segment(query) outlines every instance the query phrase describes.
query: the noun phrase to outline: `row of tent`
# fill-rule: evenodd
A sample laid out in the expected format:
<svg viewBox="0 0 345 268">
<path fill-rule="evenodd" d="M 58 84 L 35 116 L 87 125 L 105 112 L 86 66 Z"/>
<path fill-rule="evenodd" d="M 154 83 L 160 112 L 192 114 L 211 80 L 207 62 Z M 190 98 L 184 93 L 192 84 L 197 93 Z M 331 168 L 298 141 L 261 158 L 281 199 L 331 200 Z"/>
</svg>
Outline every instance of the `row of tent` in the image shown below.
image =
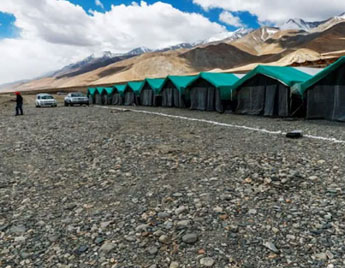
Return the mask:
<svg viewBox="0 0 345 268">
<path fill-rule="evenodd" d="M 101 105 L 132 105 L 155 106 L 189 108 L 194 110 L 213 111 L 223 112 L 227 110 L 240 114 L 286 117 L 295 116 L 302 116 L 308 119 L 325 119 L 341 121 L 345 121 L 345 56 L 324 69 L 316 69 L 270 66 L 260 65 L 245 75 L 226 73 L 203 72 L 194 76 L 168 76 L 164 78 L 148 78 L 142 81 L 130 82 L 105 88 L 101 87 L 89 88 L 88 93 L 91 103 Z"/>
</svg>

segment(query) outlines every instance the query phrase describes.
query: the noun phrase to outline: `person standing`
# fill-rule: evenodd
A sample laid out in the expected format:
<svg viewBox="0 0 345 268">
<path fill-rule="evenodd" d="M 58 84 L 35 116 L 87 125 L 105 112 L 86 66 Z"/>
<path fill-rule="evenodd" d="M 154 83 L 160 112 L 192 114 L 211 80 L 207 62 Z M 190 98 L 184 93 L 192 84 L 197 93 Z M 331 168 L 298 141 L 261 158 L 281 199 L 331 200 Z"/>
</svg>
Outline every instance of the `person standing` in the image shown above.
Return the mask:
<svg viewBox="0 0 345 268">
<path fill-rule="evenodd" d="M 21 115 L 23 115 L 23 97 L 22 97 L 20 92 L 16 92 L 15 95 L 16 93 L 16 116 Z"/>
</svg>

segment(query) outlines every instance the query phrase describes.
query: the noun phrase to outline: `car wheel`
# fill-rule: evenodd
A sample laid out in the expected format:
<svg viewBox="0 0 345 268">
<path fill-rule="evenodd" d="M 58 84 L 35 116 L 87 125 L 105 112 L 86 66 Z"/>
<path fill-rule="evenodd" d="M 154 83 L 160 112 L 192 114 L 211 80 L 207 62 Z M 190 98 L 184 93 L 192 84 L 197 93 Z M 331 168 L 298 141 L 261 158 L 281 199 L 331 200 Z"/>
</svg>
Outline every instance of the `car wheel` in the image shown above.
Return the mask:
<svg viewBox="0 0 345 268">
<path fill-rule="evenodd" d="M 64 102 L 64 106 L 66 106 L 67 108 L 68 104 L 69 103 Z"/>
</svg>

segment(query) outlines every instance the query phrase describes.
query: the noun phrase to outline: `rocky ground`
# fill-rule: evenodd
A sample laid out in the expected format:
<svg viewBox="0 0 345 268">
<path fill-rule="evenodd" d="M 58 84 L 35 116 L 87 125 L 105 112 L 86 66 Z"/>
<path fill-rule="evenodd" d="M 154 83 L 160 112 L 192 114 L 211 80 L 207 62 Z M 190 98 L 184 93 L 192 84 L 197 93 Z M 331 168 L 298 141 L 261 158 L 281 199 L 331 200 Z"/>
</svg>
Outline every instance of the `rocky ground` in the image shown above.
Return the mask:
<svg viewBox="0 0 345 268">
<path fill-rule="evenodd" d="M 288 139 L 281 135 L 273 135 L 241 129 L 223 127 L 157 116 L 109 110 L 93 107 L 64 107 L 40 109 L 26 106 L 24 117 L 13 117 L 13 103 L 0 104 L 0 267 L 236 267 L 345 267 L 345 145 L 306 138 L 296 140 Z M 345 124 L 322 121 L 292 121 L 171 109 L 152 109 L 148 110 L 275 130 L 302 129 L 305 133 L 344 139 Z"/>
</svg>

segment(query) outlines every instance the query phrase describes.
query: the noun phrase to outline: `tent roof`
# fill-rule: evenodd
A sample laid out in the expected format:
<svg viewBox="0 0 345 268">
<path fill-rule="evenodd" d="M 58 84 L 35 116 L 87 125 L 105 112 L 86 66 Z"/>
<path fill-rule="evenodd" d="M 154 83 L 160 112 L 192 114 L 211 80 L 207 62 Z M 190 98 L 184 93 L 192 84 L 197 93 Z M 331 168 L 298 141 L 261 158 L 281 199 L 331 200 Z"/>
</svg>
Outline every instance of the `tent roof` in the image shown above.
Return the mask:
<svg viewBox="0 0 345 268">
<path fill-rule="evenodd" d="M 196 80 L 200 79 L 204 79 L 215 87 L 220 91 L 220 96 L 222 100 L 229 99 L 231 95 L 231 91 L 233 86 L 239 79 L 237 76 L 231 73 L 221 73 L 205 72 L 201 72 L 196 79 L 195 79 L 187 86 L 190 87 Z"/>
<path fill-rule="evenodd" d="M 113 93 L 114 89 L 113 87 L 106 87 L 102 89 L 104 90 L 102 91 L 106 91 L 104 92 L 109 95 Z"/>
<path fill-rule="evenodd" d="M 236 83 L 233 87 L 235 90 L 241 86 L 247 81 L 254 77 L 255 76 L 260 74 L 271 78 L 279 81 L 287 86 L 291 87 L 298 83 L 300 83 L 308 80 L 308 79 L 312 76 L 308 74 L 291 67 L 272 66 L 258 65 L 258 66 L 246 75 Z"/>
<path fill-rule="evenodd" d="M 114 85 L 113 88 L 115 88 L 120 95 L 123 96 L 124 94 L 124 92 L 127 86 L 127 84 L 117 84 L 119 85 Z"/>
<path fill-rule="evenodd" d="M 340 58 L 336 61 L 336 62 L 330 65 L 314 76 L 312 77 L 308 80 L 296 86 L 296 90 L 297 90 L 302 94 L 309 88 L 321 80 L 344 64 L 345 64 L 345 56 Z"/>
<path fill-rule="evenodd" d="M 192 82 L 198 78 L 197 74 L 193 76 L 168 76 L 164 81 L 164 82 L 160 88 L 159 92 L 160 91 L 161 92 L 166 82 L 170 80 L 177 89 L 182 93 L 183 93 L 186 87 Z"/>
<path fill-rule="evenodd" d="M 116 88 L 119 93 L 124 92 L 126 88 L 127 84 L 117 84 L 119 85 L 114 85 L 113 88 Z"/>
<path fill-rule="evenodd" d="M 133 92 L 137 95 L 139 94 L 142 87 L 144 83 L 144 81 L 136 81 L 134 82 L 128 82 L 125 89 L 127 89 L 127 87 L 128 87 L 133 90 Z"/>
<path fill-rule="evenodd" d="M 88 95 L 92 95 L 93 96 L 95 94 L 96 90 L 96 88 L 88 88 L 88 93 L 87 91 Z"/>
<path fill-rule="evenodd" d="M 102 94 L 104 89 L 103 87 L 96 87 L 96 91 L 98 94 Z"/>
<path fill-rule="evenodd" d="M 239 79 L 237 76 L 231 73 L 219 73 L 205 72 L 201 72 L 198 76 L 204 79 L 213 85 L 218 88 L 221 87 L 230 87 L 234 85 Z"/>
<path fill-rule="evenodd" d="M 143 88 L 146 83 L 150 84 L 149 85 L 155 93 L 158 93 L 165 80 L 165 78 L 146 78 L 144 81 L 140 90 Z"/>
</svg>

